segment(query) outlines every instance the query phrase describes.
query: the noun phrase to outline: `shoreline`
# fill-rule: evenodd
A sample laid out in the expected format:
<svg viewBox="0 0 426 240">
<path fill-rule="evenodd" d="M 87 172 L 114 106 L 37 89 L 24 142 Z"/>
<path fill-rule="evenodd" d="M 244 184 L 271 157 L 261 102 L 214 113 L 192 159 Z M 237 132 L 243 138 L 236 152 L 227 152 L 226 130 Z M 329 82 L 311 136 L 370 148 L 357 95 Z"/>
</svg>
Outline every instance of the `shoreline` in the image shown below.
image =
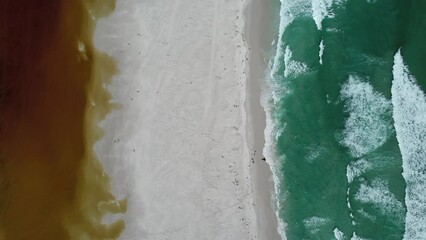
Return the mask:
<svg viewBox="0 0 426 240">
<path fill-rule="evenodd" d="M 273 19 L 264 17 L 268 14 L 270 0 L 263 0 L 259 1 L 249 0 L 244 13 L 245 19 L 245 29 L 244 34 L 246 37 L 245 41 L 249 50 L 249 54 L 247 82 L 247 100 L 245 108 L 248 116 L 247 121 L 247 136 L 249 143 L 252 158 L 250 170 L 252 179 L 257 225 L 258 239 L 277 240 L 281 240 L 278 231 L 278 223 L 275 211 L 275 196 L 273 179 L 271 168 L 267 162 L 262 160 L 263 156 L 263 149 L 265 145 L 265 138 L 264 131 L 266 127 L 266 117 L 264 108 L 261 105 L 261 99 L 266 83 L 264 78 L 267 70 L 266 55 L 265 51 L 274 38 L 273 31 L 267 28 L 272 24 Z"/>
<path fill-rule="evenodd" d="M 101 74 L 104 81 L 108 81 L 115 69 L 108 56 L 100 54 L 93 48 L 92 39 L 95 24 L 98 19 L 112 11 L 114 0 L 89 2 L 81 0 L 73 1 L 35 1 L 27 0 L 9 1 L 0 1 L 1 16 L 0 27 L 0 77 L 2 84 L 1 99 L 0 144 L 0 207 L 1 211 L 0 228 L 0 239 L 112 239 L 119 235 L 123 227 L 123 222 L 119 220 L 100 226 L 104 215 L 120 214 L 125 208 L 125 202 L 115 202 L 109 191 L 108 180 L 103 174 L 97 158 L 92 155 L 93 144 L 101 134 L 96 125 L 108 110 L 108 96 L 97 85 Z"/>
</svg>

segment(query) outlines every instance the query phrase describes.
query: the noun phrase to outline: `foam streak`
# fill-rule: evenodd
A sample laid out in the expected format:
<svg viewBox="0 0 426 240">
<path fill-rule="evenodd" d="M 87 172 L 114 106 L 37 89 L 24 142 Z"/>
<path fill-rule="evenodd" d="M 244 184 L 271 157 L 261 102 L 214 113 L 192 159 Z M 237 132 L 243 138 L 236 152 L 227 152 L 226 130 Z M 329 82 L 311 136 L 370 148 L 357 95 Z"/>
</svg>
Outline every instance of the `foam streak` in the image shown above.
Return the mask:
<svg viewBox="0 0 426 240">
<path fill-rule="evenodd" d="M 403 165 L 403 176 L 407 184 L 405 201 L 407 209 L 405 220 L 406 224 L 405 228 L 404 239 L 426 239 L 426 217 L 424 213 L 426 212 L 426 195 L 423 193 L 426 188 L 426 146 L 425 142 L 426 136 L 426 96 L 416 83 L 416 79 L 410 75 L 407 65 L 405 66 L 399 50 L 394 57 L 392 92 L 393 115 L 398 143 L 402 155 Z"/>
</svg>

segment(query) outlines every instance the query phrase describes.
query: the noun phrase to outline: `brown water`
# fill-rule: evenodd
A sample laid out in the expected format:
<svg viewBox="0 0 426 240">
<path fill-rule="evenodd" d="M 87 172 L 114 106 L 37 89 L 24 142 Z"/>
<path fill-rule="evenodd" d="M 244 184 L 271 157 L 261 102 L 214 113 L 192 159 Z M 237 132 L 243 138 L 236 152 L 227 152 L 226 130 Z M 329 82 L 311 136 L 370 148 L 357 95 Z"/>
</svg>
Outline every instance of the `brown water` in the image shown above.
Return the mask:
<svg viewBox="0 0 426 240">
<path fill-rule="evenodd" d="M 0 239 L 45 239 L 116 239 L 124 227 L 124 222 L 120 220 L 110 225 L 101 224 L 104 214 L 122 212 L 126 210 L 126 201 L 117 201 L 109 191 L 108 177 L 104 173 L 93 152 L 93 144 L 102 134 L 96 125 L 112 107 L 108 105 L 109 96 L 103 87 L 116 71 L 113 61 L 107 56 L 98 52 L 93 48 L 92 37 L 96 19 L 109 13 L 114 9 L 115 4 L 113 0 L 100 1 L 94 0 L 0 0 Z"/>
</svg>

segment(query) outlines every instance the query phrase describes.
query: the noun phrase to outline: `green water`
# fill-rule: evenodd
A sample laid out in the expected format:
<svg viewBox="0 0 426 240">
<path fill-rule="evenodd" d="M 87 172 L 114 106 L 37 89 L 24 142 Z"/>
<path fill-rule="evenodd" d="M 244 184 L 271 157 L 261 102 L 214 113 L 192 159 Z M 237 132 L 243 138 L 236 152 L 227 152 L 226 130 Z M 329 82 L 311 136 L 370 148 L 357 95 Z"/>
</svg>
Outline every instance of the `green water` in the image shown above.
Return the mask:
<svg viewBox="0 0 426 240">
<path fill-rule="evenodd" d="M 275 171 L 279 180 L 279 216 L 285 223 L 284 231 L 287 239 L 402 239 L 406 230 L 406 189 L 408 180 L 403 178 L 403 160 L 410 161 L 410 156 L 403 159 L 400 148 L 404 135 L 395 130 L 392 88 L 394 60 L 399 48 L 411 74 L 424 94 L 426 87 L 426 0 L 347 0 L 333 1 L 283 0 L 281 4 L 281 31 L 278 37 L 278 49 L 274 64 L 272 85 L 276 100 L 271 104 L 274 123 L 275 153 L 278 162 Z M 311 9 L 324 5 L 323 20 L 314 22 L 319 12 Z M 417 148 L 421 160 L 426 147 L 426 143 Z M 426 206 L 426 201 L 414 199 L 421 209 Z M 410 236 L 425 236 L 417 226 L 418 233 Z M 426 227 L 426 218 L 417 220 Z M 425 125 L 417 118 L 419 122 L 416 126 L 421 128 Z M 323 53 L 320 58 L 320 44 L 324 46 Z M 424 182 L 417 186 L 426 186 Z"/>
</svg>

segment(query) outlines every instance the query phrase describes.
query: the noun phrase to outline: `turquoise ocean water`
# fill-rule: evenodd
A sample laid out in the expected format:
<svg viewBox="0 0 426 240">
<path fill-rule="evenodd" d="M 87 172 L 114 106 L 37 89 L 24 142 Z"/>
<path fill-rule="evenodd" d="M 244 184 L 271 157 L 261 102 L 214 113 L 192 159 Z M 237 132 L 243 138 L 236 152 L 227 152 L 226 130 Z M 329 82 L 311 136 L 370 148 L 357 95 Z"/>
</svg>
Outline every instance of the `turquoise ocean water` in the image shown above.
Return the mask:
<svg viewBox="0 0 426 240">
<path fill-rule="evenodd" d="M 282 0 L 277 5 L 280 9 L 280 22 L 275 45 L 276 50 L 270 60 L 271 78 L 267 80 L 269 88 L 264 105 L 268 115 L 265 155 L 273 168 L 281 235 L 287 239 L 354 239 L 412 239 L 417 240 L 426 239 L 426 0 Z"/>
</svg>

